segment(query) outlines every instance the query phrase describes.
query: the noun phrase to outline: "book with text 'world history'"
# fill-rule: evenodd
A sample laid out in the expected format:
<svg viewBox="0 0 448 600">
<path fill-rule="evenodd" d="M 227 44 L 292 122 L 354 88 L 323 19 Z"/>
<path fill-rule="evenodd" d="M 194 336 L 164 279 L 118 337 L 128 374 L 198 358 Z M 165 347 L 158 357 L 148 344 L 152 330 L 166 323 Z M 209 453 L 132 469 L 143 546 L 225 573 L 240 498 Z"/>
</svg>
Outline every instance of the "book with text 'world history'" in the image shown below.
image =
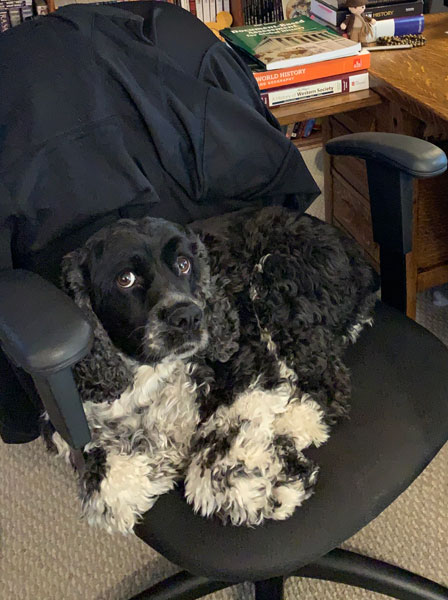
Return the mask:
<svg viewBox="0 0 448 600">
<path fill-rule="evenodd" d="M 265 69 L 270 70 L 296 66 L 355 55 L 361 50 L 361 44 L 340 36 L 329 28 L 321 25 L 308 17 L 303 16 L 293 19 L 272 23 L 237 27 L 224 29 L 220 33 L 230 45 L 247 54 Z"/>
</svg>

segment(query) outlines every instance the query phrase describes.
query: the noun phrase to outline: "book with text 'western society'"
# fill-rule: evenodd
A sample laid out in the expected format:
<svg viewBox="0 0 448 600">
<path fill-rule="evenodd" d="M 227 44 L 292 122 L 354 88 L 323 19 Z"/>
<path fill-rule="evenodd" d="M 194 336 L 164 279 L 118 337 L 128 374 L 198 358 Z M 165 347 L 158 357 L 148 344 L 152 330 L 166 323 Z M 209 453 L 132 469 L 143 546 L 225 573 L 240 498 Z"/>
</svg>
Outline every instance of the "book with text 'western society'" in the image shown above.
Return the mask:
<svg viewBox="0 0 448 600">
<path fill-rule="evenodd" d="M 361 44 L 343 37 L 326 27 L 305 16 L 293 19 L 272 23 L 238 27 L 223 29 L 220 33 L 230 45 L 247 54 L 263 67 L 268 70 L 291 67 L 355 55 L 361 50 Z"/>
<path fill-rule="evenodd" d="M 268 90 L 261 93 L 262 100 L 270 108 L 288 103 L 317 98 L 321 98 L 325 96 L 333 95 L 365 90 L 369 88 L 369 78 L 367 70 L 359 73 L 348 73 L 300 84 L 272 90 Z"/>
</svg>

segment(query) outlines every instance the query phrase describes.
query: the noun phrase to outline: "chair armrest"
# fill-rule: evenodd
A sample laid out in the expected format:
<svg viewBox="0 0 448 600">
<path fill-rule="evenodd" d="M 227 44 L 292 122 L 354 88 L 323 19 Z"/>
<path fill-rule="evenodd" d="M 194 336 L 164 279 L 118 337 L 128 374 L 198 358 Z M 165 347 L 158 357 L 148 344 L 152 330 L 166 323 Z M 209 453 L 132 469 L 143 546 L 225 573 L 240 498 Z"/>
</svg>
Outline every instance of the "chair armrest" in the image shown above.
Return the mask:
<svg viewBox="0 0 448 600">
<path fill-rule="evenodd" d="M 337 137 L 327 142 L 326 149 L 329 154 L 354 156 L 362 159 L 382 162 L 414 177 L 420 178 L 433 177 L 441 174 L 447 169 L 447 158 L 444 152 L 435 145 L 423 140 L 409 136 L 397 134 L 376 132 L 364 132 Z"/>
<path fill-rule="evenodd" d="M 82 312 L 63 292 L 36 274 L 22 270 L 7 270 L 0 272 L 0 342 L 5 352 L 14 363 L 32 375 L 49 375 L 73 365 L 86 355 L 90 348 L 92 340 L 91 329 Z"/>
<path fill-rule="evenodd" d="M 414 177 L 422 178 L 433 177 L 441 174 L 447 169 L 447 158 L 444 152 L 435 145 L 423 140 L 404 135 L 374 132 L 365 132 L 337 137 L 325 143 L 327 152 L 332 155 L 349 155 L 365 160 L 368 180 L 372 221 L 373 239 L 380 245 L 380 261 L 382 300 L 403 312 L 407 311 L 407 294 L 406 255 L 412 250 L 413 228 L 413 203 L 415 194 Z"/>
<path fill-rule="evenodd" d="M 71 367 L 88 353 L 93 339 L 91 328 L 80 309 L 60 290 L 34 273 L 22 270 L 6 270 L 0 272 L 0 343 L 4 352 L 13 363 L 31 375 L 52 423 L 64 440 L 74 449 L 81 448 L 90 441 L 90 432 L 74 380 Z"/>
</svg>

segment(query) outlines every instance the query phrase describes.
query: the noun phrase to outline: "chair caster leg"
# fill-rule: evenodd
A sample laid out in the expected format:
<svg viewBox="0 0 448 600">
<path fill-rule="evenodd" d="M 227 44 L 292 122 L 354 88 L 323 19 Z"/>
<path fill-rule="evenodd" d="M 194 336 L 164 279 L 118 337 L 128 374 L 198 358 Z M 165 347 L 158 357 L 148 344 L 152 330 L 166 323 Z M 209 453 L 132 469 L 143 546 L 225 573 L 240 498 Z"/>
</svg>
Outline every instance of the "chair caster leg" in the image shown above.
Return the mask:
<svg viewBox="0 0 448 600">
<path fill-rule="evenodd" d="M 210 580 L 204 577 L 192 575 L 184 570 L 160 582 L 130 599 L 131 600 L 195 600 L 214 592 L 234 585 L 228 582 L 221 582 Z"/>
<path fill-rule="evenodd" d="M 313 578 L 343 583 L 387 595 L 400 600 L 448 600 L 448 588 L 396 566 L 342 549 L 335 549 L 311 564 L 304 566 L 296 572 L 294 576 Z"/>
<path fill-rule="evenodd" d="M 283 577 L 278 577 L 271 579 L 255 582 L 255 600 L 283 600 L 284 596 L 284 581 Z"/>
</svg>

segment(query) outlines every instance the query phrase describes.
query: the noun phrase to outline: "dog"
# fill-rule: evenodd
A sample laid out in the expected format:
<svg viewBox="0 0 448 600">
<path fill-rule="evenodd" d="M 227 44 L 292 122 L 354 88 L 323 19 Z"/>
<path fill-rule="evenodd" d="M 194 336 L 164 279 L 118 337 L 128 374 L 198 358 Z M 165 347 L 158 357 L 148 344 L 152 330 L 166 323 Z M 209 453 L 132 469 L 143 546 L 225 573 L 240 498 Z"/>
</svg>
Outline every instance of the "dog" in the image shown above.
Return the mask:
<svg viewBox="0 0 448 600">
<path fill-rule="evenodd" d="M 365 324 L 371 323 L 379 278 L 362 256 L 356 244 L 332 226 L 277 206 L 249 214 L 233 214 L 185 228 L 161 219 L 121 220 L 95 233 L 83 247 L 64 257 L 62 287 L 83 310 L 94 331 L 92 351 L 73 370 L 93 438 L 84 449 L 85 468 L 79 474 L 83 513 L 90 523 L 127 534 L 159 497 L 183 480 L 186 500 L 204 517 L 216 516 L 235 525 L 255 526 L 267 519 L 284 520 L 314 492 L 319 468 L 304 453 L 307 447 L 326 443 L 332 425 L 349 413 L 350 379 L 342 355 L 349 342 L 354 342 Z M 70 461 L 70 450 L 46 417 L 45 437 L 49 446 Z"/>
</svg>

